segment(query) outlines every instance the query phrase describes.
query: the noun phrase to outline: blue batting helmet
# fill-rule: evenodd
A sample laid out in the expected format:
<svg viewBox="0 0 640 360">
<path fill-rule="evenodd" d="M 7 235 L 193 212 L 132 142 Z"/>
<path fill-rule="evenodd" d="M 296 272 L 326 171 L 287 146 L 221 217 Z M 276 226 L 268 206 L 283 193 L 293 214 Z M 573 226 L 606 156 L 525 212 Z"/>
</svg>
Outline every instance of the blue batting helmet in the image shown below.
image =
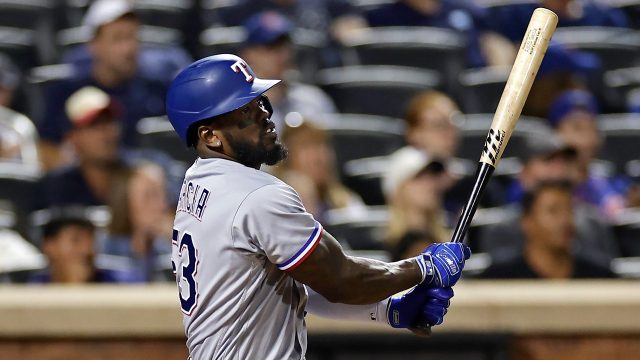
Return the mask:
<svg viewBox="0 0 640 360">
<path fill-rule="evenodd" d="M 182 141 L 188 145 L 187 134 L 189 127 L 196 122 L 233 111 L 247 104 L 262 94 L 281 80 L 265 80 L 257 78 L 253 71 L 244 60 L 237 56 L 228 54 L 222 54 L 208 57 L 194 62 L 178 74 L 169 87 L 166 99 L 166 111 L 170 121 Z"/>
</svg>

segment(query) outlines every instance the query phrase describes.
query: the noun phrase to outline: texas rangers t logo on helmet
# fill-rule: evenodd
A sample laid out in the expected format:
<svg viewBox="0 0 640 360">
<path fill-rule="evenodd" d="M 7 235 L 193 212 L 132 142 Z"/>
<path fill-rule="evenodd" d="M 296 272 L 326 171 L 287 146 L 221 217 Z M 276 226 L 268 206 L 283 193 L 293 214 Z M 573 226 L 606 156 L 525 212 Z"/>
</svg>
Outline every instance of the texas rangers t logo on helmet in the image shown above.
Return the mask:
<svg viewBox="0 0 640 360">
<path fill-rule="evenodd" d="M 233 71 L 237 73 L 242 72 L 245 76 L 245 80 L 248 82 L 253 82 L 254 78 L 254 77 L 248 70 L 248 66 L 244 61 L 240 60 L 238 60 L 230 66 Z"/>
</svg>

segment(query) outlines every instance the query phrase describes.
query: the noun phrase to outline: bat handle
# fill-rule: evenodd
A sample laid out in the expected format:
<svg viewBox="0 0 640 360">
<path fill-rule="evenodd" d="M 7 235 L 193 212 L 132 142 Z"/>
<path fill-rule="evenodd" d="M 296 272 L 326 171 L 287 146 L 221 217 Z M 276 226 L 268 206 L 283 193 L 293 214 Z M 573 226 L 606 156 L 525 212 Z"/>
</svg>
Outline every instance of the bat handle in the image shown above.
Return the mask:
<svg viewBox="0 0 640 360">
<path fill-rule="evenodd" d="M 466 233 L 470 225 L 480 200 L 495 169 L 494 166 L 484 162 L 480 162 L 477 168 L 474 186 L 466 204 L 459 218 L 452 236 L 452 242 L 463 242 Z"/>
</svg>

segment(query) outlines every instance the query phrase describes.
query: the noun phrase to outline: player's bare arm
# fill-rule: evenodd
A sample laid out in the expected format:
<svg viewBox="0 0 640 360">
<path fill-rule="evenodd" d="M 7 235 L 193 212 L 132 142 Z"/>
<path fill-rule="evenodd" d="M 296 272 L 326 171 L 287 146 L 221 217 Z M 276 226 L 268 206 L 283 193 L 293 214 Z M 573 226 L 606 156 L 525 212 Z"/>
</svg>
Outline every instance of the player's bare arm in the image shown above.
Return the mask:
<svg viewBox="0 0 640 360">
<path fill-rule="evenodd" d="M 299 266 L 289 273 L 293 278 L 307 285 L 330 301 L 351 304 L 369 304 L 380 301 L 396 293 L 409 288 L 419 283 L 422 279 L 422 273 L 418 264 L 413 258 L 397 262 L 387 263 L 381 261 L 350 256 L 346 255 L 337 240 L 329 232 L 324 231 L 322 238 L 313 253 Z"/>
</svg>

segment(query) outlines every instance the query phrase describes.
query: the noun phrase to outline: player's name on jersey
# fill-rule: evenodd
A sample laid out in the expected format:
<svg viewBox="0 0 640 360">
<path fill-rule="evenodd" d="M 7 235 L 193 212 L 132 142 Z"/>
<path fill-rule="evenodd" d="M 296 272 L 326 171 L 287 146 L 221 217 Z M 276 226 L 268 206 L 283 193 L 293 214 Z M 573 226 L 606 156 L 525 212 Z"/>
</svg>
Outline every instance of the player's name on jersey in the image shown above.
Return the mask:
<svg viewBox="0 0 640 360">
<path fill-rule="evenodd" d="M 191 182 L 184 182 L 181 189 L 177 208 L 177 212 L 181 211 L 189 214 L 199 220 L 201 220 L 207 205 L 209 199 L 210 191 L 202 186 Z"/>
</svg>

